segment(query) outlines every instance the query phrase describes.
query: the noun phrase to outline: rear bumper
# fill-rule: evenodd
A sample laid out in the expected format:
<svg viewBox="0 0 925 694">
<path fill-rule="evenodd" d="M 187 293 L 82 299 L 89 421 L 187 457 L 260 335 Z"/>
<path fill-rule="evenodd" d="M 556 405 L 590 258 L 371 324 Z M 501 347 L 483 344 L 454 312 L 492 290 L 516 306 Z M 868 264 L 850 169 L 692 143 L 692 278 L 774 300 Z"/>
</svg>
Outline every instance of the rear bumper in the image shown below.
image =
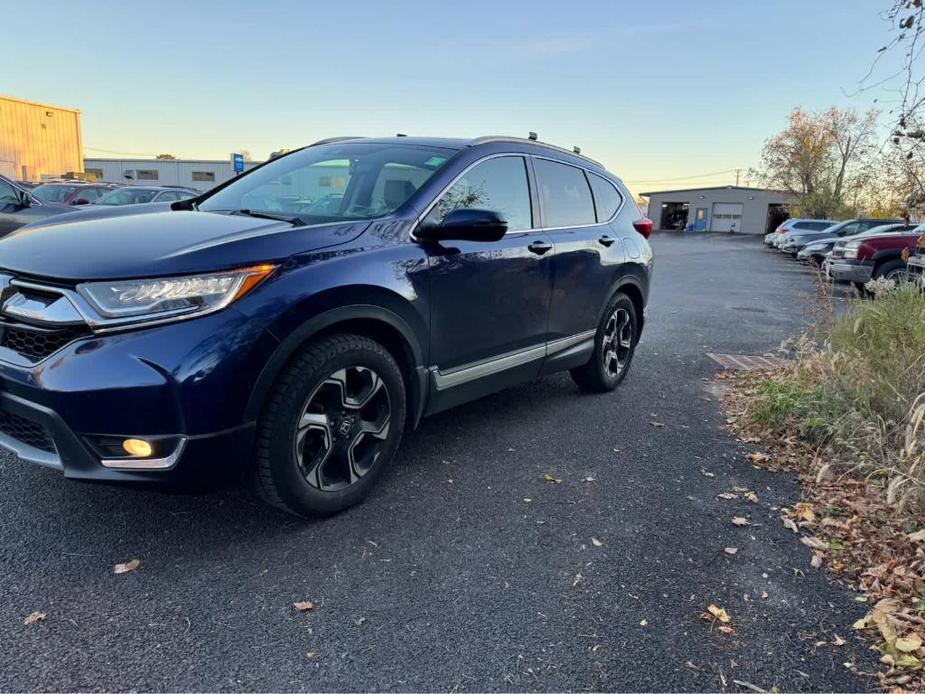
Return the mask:
<svg viewBox="0 0 925 694">
<path fill-rule="evenodd" d="M 874 267 L 873 263 L 847 259 L 839 259 L 832 262 L 830 266 L 830 275 L 837 281 L 842 282 L 859 283 L 863 284 L 871 280 Z"/>
</svg>

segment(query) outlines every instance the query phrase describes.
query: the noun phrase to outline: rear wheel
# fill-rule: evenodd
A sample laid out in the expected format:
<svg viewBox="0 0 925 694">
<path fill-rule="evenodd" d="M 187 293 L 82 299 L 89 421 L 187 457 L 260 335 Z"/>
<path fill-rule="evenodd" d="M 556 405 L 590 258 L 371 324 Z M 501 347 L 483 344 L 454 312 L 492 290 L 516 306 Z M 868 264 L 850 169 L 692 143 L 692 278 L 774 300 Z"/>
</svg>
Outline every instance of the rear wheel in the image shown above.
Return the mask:
<svg viewBox="0 0 925 694">
<path fill-rule="evenodd" d="M 896 259 L 881 264 L 875 271 L 873 275 L 873 279 L 882 278 L 891 280 L 899 284 L 908 281 L 908 269 L 905 262 L 900 259 Z"/>
<path fill-rule="evenodd" d="M 635 307 L 631 299 L 623 293 L 617 293 L 609 304 L 599 324 L 595 337 L 595 347 L 591 359 L 587 364 L 571 370 L 571 376 L 578 386 L 587 392 L 606 392 L 615 389 L 625 377 L 633 357 L 638 337 L 638 323 Z"/>
<path fill-rule="evenodd" d="M 362 501 L 394 456 L 403 431 L 405 407 L 405 391 L 401 372 L 391 355 L 377 342 L 361 336 L 342 334 L 324 338 L 310 345 L 287 367 L 274 386 L 258 425 L 254 484 L 259 495 L 270 503 L 298 516 L 325 515 L 340 511 Z"/>
</svg>

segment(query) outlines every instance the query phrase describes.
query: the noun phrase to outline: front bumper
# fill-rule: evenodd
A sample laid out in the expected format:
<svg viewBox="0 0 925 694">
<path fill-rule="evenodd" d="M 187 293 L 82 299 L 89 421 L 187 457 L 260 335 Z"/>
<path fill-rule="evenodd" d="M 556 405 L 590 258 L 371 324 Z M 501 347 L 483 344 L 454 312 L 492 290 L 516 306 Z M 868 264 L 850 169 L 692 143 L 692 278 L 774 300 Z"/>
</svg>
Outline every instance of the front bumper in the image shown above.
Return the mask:
<svg viewBox="0 0 925 694">
<path fill-rule="evenodd" d="M 832 261 L 830 265 L 830 274 L 833 279 L 839 282 L 859 283 L 863 284 L 871 280 L 874 267 L 873 263 L 849 259 L 840 258 Z"/>
<path fill-rule="evenodd" d="M 246 405 L 260 369 L 277 343 L 247 323 L 251 320 L 231 308 L 202 318 L 152 328 L 77 339 L 35 365 L 23 365 L 4 347 L 0 347 L 0 446 L 26 461 L 54 469 L 73 479 L 196 489 L 220 487 L 240 481 L 249 460 L 255 424 L 245 419 Z M 107 458 L 93 445 L 97 437 L 167 439 L 177 442 L 172 452 L 179 454 L 154 469 L 116 469 L 103 463 Z"/>
</svg>

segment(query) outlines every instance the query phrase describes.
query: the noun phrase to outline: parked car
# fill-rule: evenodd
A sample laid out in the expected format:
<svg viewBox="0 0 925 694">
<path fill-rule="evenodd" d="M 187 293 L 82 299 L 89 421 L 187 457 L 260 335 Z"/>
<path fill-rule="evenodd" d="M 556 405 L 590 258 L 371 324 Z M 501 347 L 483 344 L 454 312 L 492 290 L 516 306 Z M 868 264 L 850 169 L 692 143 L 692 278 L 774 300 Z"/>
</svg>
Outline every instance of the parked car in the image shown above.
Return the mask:
<svg viewBox="0 0 925 694">
<path fill-rule="evenodd" d="M 112 186 L 79 183 L 57 184 L 43 184 L 27 190 L 7 179 L 1 179 L 0 184 L 0 193 L 7 202 L 0 209 L 0 237 L 25 225 L 54 216 L 70 212 L 97 199 L 101 193 L 108 192 Z"/>
<path fill-rule="evenodd" d="M 779 243 L 778 247 L 781 252 L 790 254 L 796 257 L 799 251 L 807 244 L 814 241 L 851 236 L 867 231 L 875 227 L 887 224 L 903 224 L 903 219 L 851 219 L 836 224 L 821 231 L 799 230 L 790 231 Z"/>
<path fill-rule="evenodd" d="M 834 236 L 811 242 L 802 247 L 797 254 L 797 259 L 821 265 L 825 258 L 831 251 L 839 240 L 838 236 Z M 850 236 L 840 237 L 847 240 L 870 235 L 910 231 L 916 226 L 903 223 L 892 223 L 874 227 L 867 231 Z"/>
<path fill-rule="evenodd" d="M 195 201 L 175 202 L 166 211 L 35 226 L 0 240 L 0 266 L 4 275 L 0 324 L 0 444 L 25 459 L 61 471 L 67 478 L 156 486 L 209 486 L 248 478 L 266 500 L 296 515 L 332 513 L 362 501 L 395 454 L 405 427 L 416 427 L 422 417 L 545 374 L 568 369 L 581 390 L 609 392 L 626 377 L 643 327 L 654 255 L 646 240 L 653 229 L 622 182 L 590 158 L 548 145 L 513 138 L 441 139 L 398 137 L 328 141 L 275 158 L 199 196 Z M 292 199 L 312 199 L 320 177 L 342 166 L 342 204 L 317 216 Z"/>
<path fill-rule="evenodd" d="M 869 280 L 883 277 L 889 279 L 903 279 L 906 274 L 906 264 L 902 254 L 914 251 L 920 238 L 925 232 L 925 225 L 920 225 L 901 233 L 881 234 L 848 239 L 837 242 L 833 249 L 829 264 L 830 276 L 837 281 L 852 283 L 861 290 Z"/>
<path fill-rule="evenodd" d="M 103 195 L 113 190 L 114 186 L 110 184 L 63 183 L 40 184 L 31 190 L 31 194 L 42 202 L 51 205 L 86 205 L 95 202 Z"/>
<path fill-rule="evenodd" d="M 782 223 L 772 232 L 764 236 L 764 244 L 769 247 L 777 247 L 780 242 L 791 230 L 796 229 L 808 231 L 811 230 L 818 231 L 823 230 L 838 223 L 833 220 L 821 220 L 798 218 L 789 218 Z"/>
<path fill-rule="evenodd" d="M 909 280 L 918 282 L 920 287 L 925 288 L 925 233 L 919 239 L 915 247 L 910 253 L 907 262 L 907 276 Z"/>
<path fill-rule="evenodd" d="M 94 204 L 99 205 L 124 205 L 160 202 L 170 202 L 190 199 L 199 195 L 199 191 L 192 189 L 168 186 L 126 186 L 110 192 L 98 199 Z"/>
</svg>

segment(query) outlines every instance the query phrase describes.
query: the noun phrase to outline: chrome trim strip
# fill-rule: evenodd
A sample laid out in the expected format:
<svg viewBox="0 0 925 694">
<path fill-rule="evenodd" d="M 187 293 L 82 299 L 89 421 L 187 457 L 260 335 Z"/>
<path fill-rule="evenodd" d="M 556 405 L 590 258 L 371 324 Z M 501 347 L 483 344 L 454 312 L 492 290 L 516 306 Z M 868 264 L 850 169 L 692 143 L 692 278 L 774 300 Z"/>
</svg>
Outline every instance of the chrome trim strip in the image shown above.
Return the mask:
<svg viewBox="0 0 925 694">
<path fill-rule="evenodd" d="M 532 361 L 558 353 L 592 338 L 597 333 L 596 329 L 587 331 L 536 346 L 509 353 L 496 358 L 458 367 L 447 372 L 441 372 L 437 366 L 430 367 L 436 389 L 440 391 L 526 364 Z"/>
<path fill-rule="evenodd" d="M 63 471 L 63 466 L 58 454 L 45 451 L 26 444 L 4 433 L 0 432 L 0 446 L 16 455 L 24 461 L 36 464 L 56 470 Z"/>
<path fill-rule="evenodd" d="M 431 368 L 435 386 L 438 391 L 453 387 L 506 370 L 520 366 L 544 357 L 546 353 L 546 346 L 542 345 L 506 354 L 500 357 L 469 366 L 465 366 L 443 373 L 436 367 Z"/>
<path fill-rule="evenodd" d="M 186 444 L 186 438 L 181 438 L 175 449 L 170 456 L 162 458 L 132 459 L 133 458 L 119 459 L 104 459 L 100 461 L 103 466 L 110 469 L 139 470 L 156 470 L 161 471 L 168 470 L 174 467 L 182 454 Z"/>
<path fill-rule="evenodd" d="M 590 330 L 547 343 L 547 348 L 546 355 L 548 356 L 567 349 L 584 341 L 593 338 L 597 331 L 595 330 Z"/>
</svg>

